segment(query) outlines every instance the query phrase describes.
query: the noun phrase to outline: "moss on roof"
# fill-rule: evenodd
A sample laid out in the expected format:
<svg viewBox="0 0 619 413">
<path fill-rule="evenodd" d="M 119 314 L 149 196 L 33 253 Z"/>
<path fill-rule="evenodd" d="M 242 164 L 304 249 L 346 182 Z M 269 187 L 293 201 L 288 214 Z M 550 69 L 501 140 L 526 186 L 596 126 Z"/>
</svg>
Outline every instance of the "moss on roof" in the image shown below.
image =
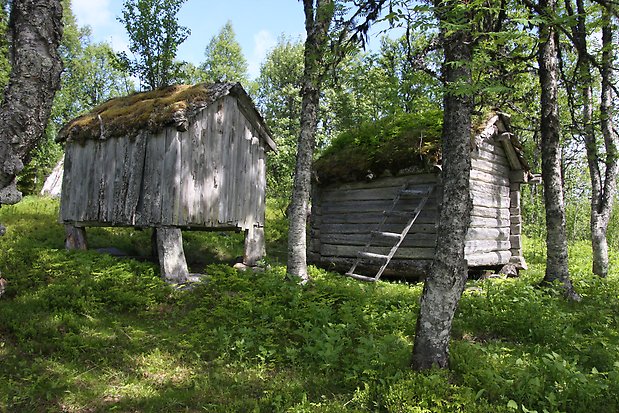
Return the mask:
<svg viewBox="0 0 619 413">
<path fill-rule="evenodd" d="M 412 169 L 418 171 L 428 171 L 441 162 L 442 111 L 437 110 L 428 111 L 392 116 L 375 122 L 363 124 L 356 128 L 339 135 L 316 161 L 314 166 L 319 183 L 345 182 L 362 180 L 383 175 L 388 170 L 393 176 L 406 169 Z"/>
<path fill-rule="evenodd" d="M 144 129 L 155 133 L 167 126 L 180 124 L 219 98 L 228 94 L 235 88 L 243 89 L 237 84 L 225 83 L 208 84 L 204 83 L 193 86 L 185 85 L 171 86 L 147 92 L 137 93 L 124 97 L 111 99 L 95 108 L 90 112 L 71 121 L 62 128 L 57 137 L 58 141 L 66 141 L 128 136 L 135 136 Z"/>
</svg>

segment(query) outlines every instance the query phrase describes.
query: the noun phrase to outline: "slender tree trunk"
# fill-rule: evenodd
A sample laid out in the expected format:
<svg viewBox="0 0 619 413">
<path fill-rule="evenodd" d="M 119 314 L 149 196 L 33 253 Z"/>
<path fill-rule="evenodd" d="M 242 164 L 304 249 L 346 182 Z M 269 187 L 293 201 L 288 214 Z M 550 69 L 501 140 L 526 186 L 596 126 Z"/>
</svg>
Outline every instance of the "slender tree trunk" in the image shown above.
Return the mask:
<svg viewBox="0 0 619 413">
<path fill-rule="evenodd" d="M 62 8 L 60 0 L 13 0 L 9 26 L 9 32 L 11 39 L 11 50 L 10 59 L 12 67 L 9 82 L 0 111 L 0 204 L 13 204 L 21 201 L 21 193 L 16 189 L 15 177 L 24 167 L 23 161 L 43 135 L 51 110 L 52 103 L 55 92 L 60 86 L 60 75 L 62 64 L 58 51 L 62 35 Z M 5 230 L 0 225 L 0 233 Z"/>
<path fill-rule="evenodd" d="M 449 343 L 453 318 L 467 278 L 467 264 L 464 257 L 464 246 L 466 233 L 470 222 L 471 201 L 469 191 L 470 165 L 470 147 L 471 121 L 473 106 L 470 94 L 466 89 L 471 83 L 472 39 L 469 31 L 462 29 L 448 33 L 443 26 L 442 32 L 445 57 L 443 72 L 445 83 L 444 101 L 442 181 L 443 187 L 438 230 L 438 236 L 436 252 L 430 272 L 425 282 L 415 336 L 412 365 L 415 370 L 423 370 L 436 366 L 447 369 Z M 455 2 L 443 3 L 436 7 L 450 8 Z M 462 24 L 466 16 L 459 16 L 458 22 Z M 439 14 L 442 23 L 448 23 L 443 15 Z M 447 10 L 456 19 L 451 10 Z"/>
<path fill-rule="evenodd" d="M 612 69 L 612 30 L 608 12 L 602 8 L 603 34 L 603 41 L 608 47 L 603 49 L 601 73 L 602 80 L 600 112 L 600 123 L 606 148 L 604 161 L 598 149 L 599 141 L 594 126 L 593 77 L 591 72 L 592 68 L 588 54 L 586 20 L 587 12 L 583 0 L 576 0 L 577 13 L 574 13 L 572 4 L 570 0 L 566 0 L 566 11 L 576 19 L 576 24 L 572 26 L 572 34 L 574 46 L 577 52 L 577 82 L 580 88 L 582 112 L 582 124 L 581 133 L 585 140 L 588 166 L 591 183 L 591 209 L 590 218 L 591 240 L 593 260 L 593 272 L 604 278 L 608 272 L 608 247 L 606 233 L 612 210 L 612 202 L 616 189 L 617 162 L 616 135 L 612 128 L 612 109 L 612 89 L 610 85 Z M 611 173 L 604 176 L 601 166 L 603 162 Z M 573 102 L 572 107 L 577 106 Z"/>
<path fill-rule="evenodd" d="M 617 192 L 617 175 L 619 175 L 619 137 L 613 125 L 614 112 L 613 99 L 613 62 L 616 62 L 614 53 L 613 36 L 616 29 L 612 23 L 611 11 L 605 8 L 603 12 L 602 45 L 603 46 L 601 72 L 601 85 L 600 122 L 605 148 L 606 156 L 604 180 L 603 186 L 599 190 L 596 204 L 592 203 L 591 225 L 592 235 L 593 263 L 593 272 L 598 275 L 604 277 L 608 274 L 608 249 L 606 233 L 613 207 L 613 203 Z"/>
<path fill-rule="evenodd" d="M 558 52 L 556 40 L 556 31 L 548 16 L 542 16 L 541 22 L 539 26 L 540 43 L 539 50 L 539 72 L 541 92 L 541 124 L 542 172 L 546 213 L 546 228 L 547 258 L 544 282 L 549 283 L 557 280 L 562 284 L 567 298 L 574 300 L 581 300 L 574 290 L 570 279 L 568 267 L 568 257 L 562 177 L 561 172 L 561 156 L 558 93 Z M 539 0 L 539 6 L 540 10 L 548 10 L 553 16 L 556 9 L 556 0 Z"/>
<path fill-rule="evenodd" d="M 304 283 L 308 281 L 306 254 L 306 226 L 309 209 L 312 164 L 317 124 L 321 83 L 321 65 L 328 40 L 327 36 L 333 15 L 333 0 L 303 0 L 305 15 L 305 23 L 307 35 L 304 54 L 305 64 L 302 90 L 301 129 L 297 147 L 296 167 L 289 216 L 288 264 L 287 269 L 288 274 L 299 278 Z"/>
</svg>

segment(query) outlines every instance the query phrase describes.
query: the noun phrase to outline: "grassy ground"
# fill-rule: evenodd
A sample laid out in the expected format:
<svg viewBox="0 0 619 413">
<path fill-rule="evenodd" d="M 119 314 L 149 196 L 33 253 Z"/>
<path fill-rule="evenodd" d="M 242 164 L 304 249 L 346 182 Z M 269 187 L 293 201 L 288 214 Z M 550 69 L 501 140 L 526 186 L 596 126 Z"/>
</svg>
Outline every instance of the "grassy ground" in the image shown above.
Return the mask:
<svg viewBox="0 0 619 413">
<path fill-rule="evenodd" d="M 450 372 L 411 373 L 409 364 L 421 286 L 380 282 L 375 285 L 363 284 L 312 268 L 313 283 L 304 287 L 283 281 L 284 224 L 272 215 L 268 232 L 272 269 L 260 274 L 238 273 L 225 264 L 241 254 L 241 236 L 195 233 L 185 236 L 187 253 L 195 268 L 207 272 L 209 281 L 191 291 L 177 292 L 159 280 L 157 266 L 148 261 L 150 233 L 115 229 L 91 229 L 88 235 L 92 248 L 114 246 L 142 259 L 120 259 L 93 252 L 64 252 L 62 227 L 56 223 L 57 202 L 29 197 L 22 204 L 0 209 L 0 221 L 10 229 L 0 241 L 0 271 L 10 284 L 0 302 L 0 412 L 367 412 L 619 412 L 619 258 L 613 253 L 613 274 L 603 281 L 590 275 L 589 247 L 584 243 L 571 246 L 571 270 L 583 303 L 567 304 L 556 291 L 535 288 L 543 273 L 543 243 L 529 239 L 525 247 L 531 269 L 518 279 L 470 281 L 454 323 Z"/>
</svg>

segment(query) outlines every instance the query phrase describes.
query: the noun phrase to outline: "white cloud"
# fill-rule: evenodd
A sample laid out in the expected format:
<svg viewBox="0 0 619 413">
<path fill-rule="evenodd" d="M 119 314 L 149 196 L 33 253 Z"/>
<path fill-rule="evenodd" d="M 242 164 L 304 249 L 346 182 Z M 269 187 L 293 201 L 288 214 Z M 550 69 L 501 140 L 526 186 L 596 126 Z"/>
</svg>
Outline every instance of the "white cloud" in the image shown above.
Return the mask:
<svg viewBox="0 0 619 413">
<path fill-rule="evenodd" d="M 260 66 L 269 50 L 276 46 L 277 41 L 274 35 L 266 30 L 262 30 L 254 35 L 254 47 L 250 58 L 248 62 L 248 70 L 250 78 L 255 79 L 259 74 Z"/>
<path fill-rule="evenodd" d="M 80 26 L 88 25 L 92 27 L 93 31 L 96 31 L 113 23 L 113 15 L 110 10 L 110 0 L 72 0 L 72 9 Z"/>
</svg>

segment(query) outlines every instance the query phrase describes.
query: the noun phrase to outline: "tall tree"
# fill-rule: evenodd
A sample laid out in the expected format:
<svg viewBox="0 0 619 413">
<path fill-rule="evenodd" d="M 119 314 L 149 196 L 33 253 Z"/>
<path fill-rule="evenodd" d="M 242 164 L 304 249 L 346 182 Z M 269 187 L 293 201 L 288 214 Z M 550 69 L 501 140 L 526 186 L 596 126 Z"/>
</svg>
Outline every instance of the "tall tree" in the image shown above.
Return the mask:
<svg viewBox="0 0 619 413">
<path fill-rule="evenodd" d="M 469 192 L 469 184 L 471 160 L 470 155 L 470 140 L 473 105 L 471 86 L 471 65 L 473 58 L 473 37 L 471 29 L 472 8 L 462 7 L 457 0 L 435 0 L 434 5 L 435 13 L 440 25 L 440 34 L 444 52 L 444 62 L 442 66 L 442 74 L 444 82 L 444 111 L 442 141 L 442 198 L 437 235 L 437 245 L 433 263 L 425 282 L 417 324 L 414 345 L 412 367 L 418 371 L 435 367 L 446 368 L 448 364 L 448 352 L 452 321 L 468 275 L 468 269 L 464 254 L 465 236 L 469 225 L 471 204 Z"/>
<path fill-rule="evenodd" d="M 205 74 L 206 80 L 212 82 L 216 81 L 231 82 L 240 82 L 245 83 L 248 79 L 248 75 L 247 71 L 248 67 L 247 61 L 243 55 L 241 47 L 236 38 L 231 22 L 227 21 L 218 34 L 211 39 L 205 50 L 205 60 L 201 67 Z"/>
<path fill-rule="evenodd" d="M 325 55 L 329 38 L 329 30 L 335 11 L 335 5 L 333 0 L 303 0 L 305 19 L 305 25 L 307 37 L 305 42 L 303 83 L 301 91 L 302 100 L 301 111 L 301 125 L 297 146 L 297 153 L 292 198 L 289 210 L 289 232 L 287 273 L 298 278 L 304 283 L 308 281 L 306 250 L 306 222 L 309 206 L 313 154 L 317 124 L 320 93 L 323 71 L 322 65 Z"/>
<path fill-rule="evenodd" d="M 539 0 L 537 9 L 541 13 L 538 26 L 540 40 L 538 54 L 539 76 L 541 92 L 541 111 L 540 126 L 542 155 L 542 176 L 544 187 L 544 194 L 546 213 L 546 233 L 547 255 L 544 281 L 548 283 L 557 281 L 562 284 L 566 297 L 573 300 L 580 300 L 579 295 L 575 292 L 570 278 L 568 266 L 568 255 L 561 165 L 560 125 L 558 95 L 558 54 L 557 35 L 554 19 L 556 12 L 557 4 L 556 0 Z"/>
<path fill-rule="evenodd" d="M 30 154 L 28 163 L 18 178 L 18 189 L 27 194 L 38 193 L 46 177 L 62 156 L 62 147 L 54 141 L 58 130 L 68 121 L 111 97 L 130 92 L 127 88 L 129 81 L 129 75 L 114 66 L 114 52 L 107 43 L 91 43 L 89 26 L 79 27 L 71 8 L 71 0 L 62 0 L 63 10 L 63 36 L 59 50 L 63 63 L 64 69 L 61 75 L 61 87 L 55 95 L 45 136 Z"/>
<path fill-rule="evenodd" d="M 15 177 L 24 168 L 24 159 L 42 137 L 51 110 L 54 94 L 59 87 L 62 64 L 58 50 L 62 36 L 62 6 L 60 0 L 12 0 L 9 24 L 9 32 L 11 40 L 10 61 L 12 67 L 8 84 L 0 110 L 0 205 L 18 203 L 22 195 L 16 190 Z M 0 233 L 4 233 L 4 228 L 0 226 Z"/>
<path fill-rule="evenodd" d="M 0 1 L 0 99 L 8 81 L 10 72 L 8 35 L 8 14 L 6 10 L 5 0 Z"/>
<path fill-rule="evenodd" d="M 294 174 L 296 142 L 300 132 L 301 99 L 300 95 L 303 73 L 303 45 L 300 40 L 296 41 L 280 36 L 276 45 L 267 55 L 260 69 L 260 74 L 256 82 L 259 86 L 256 97 L 273 135 L 277 137 L 278 153 L 269 155 L 268 162 L 269 172 L 267 176 L 270 197 L 279 198 L 286 207 L 290 193 Z"/>
<path fill-rule="evenodd" d="M 297 144 L 297 153 L 293 186 L 292 199 L 289 210 L 288 263 L 287 272 L 290 276 L 297 277 L 304 283 L 308 281 L 306 253 L 306 227 L 309 208 L 313 154 L 317 129 L 321 87 L 327 70 L 335 68 L 348 51 L 360 41 L 363 45 L 370 24 L 377 19 L 380 11 L 386 0 L 367 0 L 354 3 L 355 10 L 346 10 L 334 0 L 303 0 L 305 19 L 306 37 L 304 53 L 304 71 L 301 92 L 302 99 L 300 132 Z M 330 43 L 330 27 L 336 15 L 336 8 L 338 18 L 335 25 L 337 29 L 333 36 L 334 41 Z M 351 11 L 352 16 L 348 19 L 340 16 L 346 16 L 346 11 Z M 329 49 L 333 54 L 326 54 Z M 359 18 L 364 20 L 358 24 Z"/>
<path fill-rule="evenodd" d="M 150 89 L 154 89 L 172 84 L 179 77 L 182 64 L 175 61 L 178 46 L 183 43 L 190 33 L 189 29 L 178 24 L 177 15 L 182 5 L 186 0 L 125 0 L 123 5 L 122 16 L 117 18 L 125 27 L 129 36 L 130 43 L 129 48 L 135 57 L 131 61 L 123 52 L 119 56 L 131 73 L 139 77 L 142 85 Z"/>
<path fill-rule="evenodd" d="M 592 188 L 592 203 L 591 222 L 593 257 L 593 273 L 605 277 L 608 273 L 608 245 L 606 235 L 617 191 L 617 181 L 619 173 L 619 134 L 614 126 L 613 119 L 616 119 L 616 98 L 613 87 L 614 75 L 617 60 L 615 52 L 614 35 L 617 27 L 613 22 L 613 4 L 605 3 L 602 14 L 602 43 L 601 86 L 600 122 L 605 148 L 605 163 L 599 159 L 595 162 L 590 162 L 591 178 L 595 177 L 596 182 L 600 182 L 602 174 L 601 163 L 605 165 L 603 184 Z M 588 153 L 588 158 L 595 158 L 595 153 Z"/>
</svg>

